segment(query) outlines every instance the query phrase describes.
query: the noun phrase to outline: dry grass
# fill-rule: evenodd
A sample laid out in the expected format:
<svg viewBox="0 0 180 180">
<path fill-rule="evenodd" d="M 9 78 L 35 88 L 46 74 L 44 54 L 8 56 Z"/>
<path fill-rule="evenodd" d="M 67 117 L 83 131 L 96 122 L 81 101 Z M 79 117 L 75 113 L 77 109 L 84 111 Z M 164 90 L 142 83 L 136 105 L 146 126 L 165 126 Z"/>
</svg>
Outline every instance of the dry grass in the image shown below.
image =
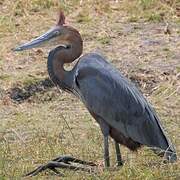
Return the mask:
<svg viewBox="0 0 180 180">
<path fill-rule="evenodd" d="M 180 56 L 179 21 L 178 0 L 132 0 L 107 1 L 99 0 L 95 1 L 89 0 L 84 1 L 32 0 L 0 0 L 0 97 L 0 179 L 19 179 L 24 174 L 40 164 L 45 162 L 59 155 L 68 154 L 93 161 L 99 164 L 103 163 L 103 156 L 102 137 L 99 128 L 95 125 L 94 121 L 81 102 L 76 100 L 73 96 L 66 93 L 60 93 L 55 87 L 51 87 L 37 91 L 36 93 L 32 90 L 41 81 L 48 77 L 46 66 L 46 61 L 48 49 L 37 49 L 21 53 L 13 53 L 10 49 L 18 44 L 35 37 L 45 31 L 55 23 L 57 13 L 59 8 L 64 9 L 67 16 L 67 22 L 78 29 L 82 35 L 84 40 L 84 53 L 95 50 L 99 50 L 123 73 L 139 85 L 143 92 L 156 109 L 169 136 L 176 146 L 178 155 L 180 151 L 179 130 L 180 116 L 179 87 L 180 69 L 179 62 Z M 111 141 L 111 155 L 113 168 L 108 171 L 103 171 L 100 165 L 98 174 L 90 174 L 79 172 L 65 171 L 65 179 L 179 179 L 180 175 L 179 161 L 173 164 L 163 164 L 161 159 L 149 151 L 148 148 L 143 148 L 137 154 L 133 154 L 122 146 L 123 159 L 125 160 L 125 165 L 121 168 L 117 170 L 115 167 L 115 159 L 113 145 Z M 22 97 L 29 93 L 31 95 L 26 99 L 18 102 L 11 99 L 12 92 L 12 88 L 23 90 Z M 38 175 L 35 179 L 59 179 L 50 173 Z M 170 34 L 165 34 L 166 23 L 169 23 Z M 16 89 L 14 97 L 19 93 Z"/>
</svg>

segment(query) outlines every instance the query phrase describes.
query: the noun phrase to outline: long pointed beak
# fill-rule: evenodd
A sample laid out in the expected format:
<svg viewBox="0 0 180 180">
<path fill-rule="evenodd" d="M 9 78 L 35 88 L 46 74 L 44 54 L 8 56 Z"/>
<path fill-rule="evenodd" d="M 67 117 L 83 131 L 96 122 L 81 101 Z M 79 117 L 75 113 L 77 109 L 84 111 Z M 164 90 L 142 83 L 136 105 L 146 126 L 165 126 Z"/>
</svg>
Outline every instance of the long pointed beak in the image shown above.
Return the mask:
<svg viewBox="0 0 180 180">
<path fill-rule="evenodd" d="M 37 47 L 42 46 L 47 42 L 49 42 L 49 41 L 54 39 L 55 41 L 56 37 L 57 37 L 61 34 L 61 30 L 60 27 L 57 26 L 53 28 L 48 31 L 42 35 L 31 41 L 21 45 L 11 50 L 16 51 L 21 51 Z"/>
</svg>

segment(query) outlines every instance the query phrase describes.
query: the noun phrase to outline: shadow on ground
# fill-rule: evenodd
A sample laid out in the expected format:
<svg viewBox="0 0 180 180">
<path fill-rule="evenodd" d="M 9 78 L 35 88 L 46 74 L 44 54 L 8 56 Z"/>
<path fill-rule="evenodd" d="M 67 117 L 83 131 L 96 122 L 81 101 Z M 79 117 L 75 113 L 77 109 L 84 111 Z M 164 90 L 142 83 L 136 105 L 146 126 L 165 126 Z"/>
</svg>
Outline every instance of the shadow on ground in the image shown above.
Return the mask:
<svg viewBox="0 0 180 180">
<path fill-rule="evenodd" d="M 41 80 L 34 83 L 32 83 L 29 85 L 22 86 L 22 87 L 17 85 L 14 87 L 7 90 L 5 94 L 8 95 L 9 98 L 15 102 L 21 103 L 27 100 L 31 97 L 32 97 L 36 94 L 40 93 L 42 94 L 51 90 L 55 86 L 52 81 L 48 78 Z M 153 92 L 153 90 L 156 86 L 159 81 L 159 79 L 150 71 L 146 71 L 142 69 L 139 69 L 139 72 L 133 72 L 129 75 L 128 76 L 129 79 L 146 94 L 149 95 Z"/>
<path fill-rule="evenodd" d="M 28 99 L 37 93 L 43 93 L 49 91 L 52 87 L 53 89 L 54 85 L 50 79 L 48 78 L 46 78 L 46 79 L 38 81 L 38 82 L 30 84 L 30 85 L 22 87 L 23 88 L 18 87 L 14 87 L 8 90 L 7 89 L 7 94 L 8 94 L 10 98 L 16 102 L 22 103 L 24 101 Z"/>
</svg>

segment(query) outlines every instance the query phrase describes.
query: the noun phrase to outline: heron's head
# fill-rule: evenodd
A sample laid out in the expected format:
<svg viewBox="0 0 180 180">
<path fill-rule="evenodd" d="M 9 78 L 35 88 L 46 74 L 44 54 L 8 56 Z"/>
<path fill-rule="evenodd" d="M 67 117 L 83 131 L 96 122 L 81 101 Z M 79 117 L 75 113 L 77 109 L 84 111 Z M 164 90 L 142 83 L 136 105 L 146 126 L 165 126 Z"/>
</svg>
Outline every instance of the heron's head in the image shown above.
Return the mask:
<svg viewBox="0 0 180 180">
<path fill-rule="evenodd" d="M 38 47 L 51 46 L 60 46 L 64 48 L 65 49 L 69 49 L 72 47 L 70 46 L 75 46 L 76 48 L 73 49 L 77 50 L 77 47 L 78 45 L 82 53 L 82 40 L 80 35 L 78 31 L 75 29 L 69 26 L 66 26 L 65 23 L 65 17 L 63 13 L 64 12 L 60 12 L 59 18 L 57 24 L 45 33 L 31 41 L 23 44 L 13 49 L 15 51 L 21 51 L 29 49 Z"/>
</svg>

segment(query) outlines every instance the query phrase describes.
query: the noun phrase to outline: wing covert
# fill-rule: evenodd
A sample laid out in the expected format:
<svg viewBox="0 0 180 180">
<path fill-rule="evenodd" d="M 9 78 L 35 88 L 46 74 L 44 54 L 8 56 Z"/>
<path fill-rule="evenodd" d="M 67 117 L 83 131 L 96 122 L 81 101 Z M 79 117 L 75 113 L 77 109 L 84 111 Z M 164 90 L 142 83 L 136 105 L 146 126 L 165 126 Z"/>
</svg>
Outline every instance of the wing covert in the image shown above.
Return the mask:
<svg viewBox="0 0 180 180">
<path fill-rule="evenodd" d="M 83 58 L 80 63 L 81 63 L 76 75 L 76 80 L 78 84 L 77 88 L 83 102 L 88 109 L 104 119 L 106 123 L 115 128 L 122 133 L 127 137 L 129 137 L 135 141 L 149 146 L 155 146 L 164 149 L 167 147 L 167 141 L 156 116 L 154 112 L 151 107 L 136 87 L 132 84 L 122 75 L 99 55 L 95 55 L 90 58 L 88 56 Z"/>
</svg>

